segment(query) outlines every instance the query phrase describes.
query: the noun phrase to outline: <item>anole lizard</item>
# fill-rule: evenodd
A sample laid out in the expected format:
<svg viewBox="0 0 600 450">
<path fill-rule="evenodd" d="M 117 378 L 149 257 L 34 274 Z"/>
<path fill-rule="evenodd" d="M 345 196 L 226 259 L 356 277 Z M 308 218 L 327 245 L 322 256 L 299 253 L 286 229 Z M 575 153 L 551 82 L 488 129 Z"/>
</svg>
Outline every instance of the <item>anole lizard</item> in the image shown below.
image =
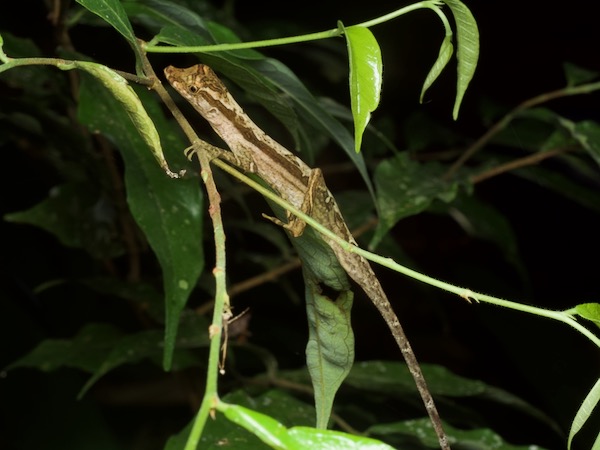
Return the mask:
<svg viewBox="0 0 600 450">
<path fill-rule="evenodd" d="M 269 136 L 248 117 L 213 71 L 206 65 L 199 64 L 182 70 L 169 65 L 164 71 L 168 81 L 206 120 L 232 151 L 233 155 L 228 152 L 221 155 L 245 172 L 255 173 L 289 203 L 308 214 L 343 239 L 357 245 L 345 222 L 334 198 L 326 186 L 321 170 L 310 168 L 299 158 Z M 450 448 L 436 408 L 415 355 L 400 323 L 384 291 L 366 259 L 355 253 L 344 250 L 338 243 L 323 235 L 323 239 L 331 248 L 342 266 L 353 280 L 363 289 L 383 317 L 404 357 L 432 422 L 442 449 Z M 288 223 L 281 223 L 276 219 L 272 219 L 284 227 L 295 237 L 300 236 L 307 224 L 288 213 Z"/>
</svg>

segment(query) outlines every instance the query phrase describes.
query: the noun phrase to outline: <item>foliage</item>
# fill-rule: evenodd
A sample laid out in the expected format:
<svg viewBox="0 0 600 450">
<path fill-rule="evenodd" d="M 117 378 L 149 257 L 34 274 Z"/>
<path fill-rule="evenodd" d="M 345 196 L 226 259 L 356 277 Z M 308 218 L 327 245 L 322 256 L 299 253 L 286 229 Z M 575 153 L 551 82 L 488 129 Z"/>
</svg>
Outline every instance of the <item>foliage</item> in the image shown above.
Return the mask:
<svg viewBox="0 0 600 450">
<path fill-rule="evenodd" d="M 497 256 L 525 281 L 528 276 L 511 223 L 502 212 L 477 195 L 479 182 L 508 173 L 541 186 L 597 214 L 599 194 L 594 182 L 600 157 L 600 125 L 589 118 L 577 119 L 541 106 L 550 100 L 598 91 L 597 73 L 572 65 L 565 65 L 566 87 L 524 101 L 511 111 L 492 112 L 493 124 L 474 141 L 415 114 L 402 152 L 396 149 L 383 119 L 372 123 L 385 77 L 379 46 L 370 28 L 420 8 L 432 10 L 441 20 L 445 33 L 437 58 L 423 81 L 421 100 L 457 54 L 457 86 L 453 114 L 456 119 L 478 61 L 479 39 L 474 17 L 463 3 L 453 0 L 419 2 L 372 21 L 289 38 L 261 40 L 209 2 L 138 0 L 79 0 L 54 16 L 59 42 L 56 58 L 39 57 L 44 52 L 31 40 L 0 29 L 0 81 L 5 91 L 0 110 L 1 143 L 7 153 L 21 153 L 30 173 L 44 174 L 36 199 L 17 198 L 3 218 L 6 229 L 23 234 L 27 224 L 49 233 L 35 235 L 44 249 L 53 248 L 47 262 L 36 260 L 36 252 L 23 249 L 24 264 L 13 251 L 11 273 L 21 279 L 34 316 L 49 310 L 53 323 L 40 325 L 24 314 L 17 295 L 5 287 L 4 315 L 10 340 L 20 343 L 5 362 L 6 382 L 31 375 L 33 384 L 43 378 L 49 389 L 62 377 L 61 405 L 78 396 L 86 422 L 67 436 L 54 431 L 45 448 L 196 448 L 328 448 L 434 448 L 439 444 L 420 404 L 412 377 L 404 364 L 371 354 L 354 364 L 354 325 L 360 330 L 361 314 L 349 315 L 357 306 L 343 273 L 339 273 L 330 251 L 315 244 L 297 250 L 305 269 L 336 280 L 337 298 L 321 285 L 306 283 L 306 307 L 293 278 L 278 278 L 300 264 L 280 230 L 253 217 L 264 205 L 215 171 L 224 206 L 223 223 L 211 175 L 186 159 L 180 125 L 164 112 L 169 104 L 153 71 L 172 62 L 161 53 L 177 53 L 183 64 L 206 63 L 223 75 L 234 94 L 269 133 L 281 137 L 308 162 L 347 157 L 357 174 L 350 191 L 338 195 L 348 223 L 357 228 L 371 223 L 372 210 L 378 211 L 379 223 L 366 234 L 371 248 L 406 265 L 360 250 L 366 257 L 433 286 L 460 295 L 475 308 L 501 306 L 566 323 L 598 346 L 599 305 L 589 300 L 562 312 L 504 300 L 432 279 L 406 266 L 419 267 L 401 249 L 392 232 L 408 220 L 430 214 L 453 220 L 466 236 L 497 246 Z M 599 399 L 597 382 L 586 396 L 569 432 L 555 416 L 516 394 L 475 378 L 460 377 L 441 365 L 425 364 L 422 370 L 441 411 L 452 448 L 509 449 L 568 442 L 575 447 Z M 298 43 L 345 36 L 347 57 L 340 42 L 324 69 L 349 62 L 350 107 L 314 95 L 328 87 L 306 87 L 309 72 L 295 71 L 254 48 L 297 43 L 308 60 L 330 44 Z M 160 407 L 159 416 L 166 425 L 155 438 L 133 437 L 135 424 L 155 420 L 146 408 L 120 417 L 126 425 L 112 429 L 100 416 L 128 396 L 118 388 L 121 384 L 145 401 L 158 401 L 153 391 L 144 390 L 156 380 L 170 384 L 159 391 L 177 400 L 178 408 Z M 134 54 L 91 62 L 94 53 L 77 53 L 69 39 L 81 29 L 104 36 L 116 47 L 126 41 Z M 542 430 L 515 443 L 489 411 L 500 410 Z M 438 289 L 409 295 L 404 301 L 416 304 L 424 298 L 439 300 Z M 24 447 L 41 446 L 34 436 L 18 436 Z M 203 124 L 189 115 L 204 139 L 214 140 Z M 429 151 L 439 146 L 464 148 L 459 154 Z M 33 429 L 45 419 L 35 414 L 26 422 Z M 455 35 L 443 10 L 454 18 Z M 114 70 L 126 64 L 135 74 Z M 285 35 L 286 24 L 281 21 L 278 35 Z M 46 198 L 38 198 L 42 188 L 50 190 Z M 225 295 L 225 277 L 232 284 Z M 306 360 L 298 354 L 306 345 Z"/>
</svg>

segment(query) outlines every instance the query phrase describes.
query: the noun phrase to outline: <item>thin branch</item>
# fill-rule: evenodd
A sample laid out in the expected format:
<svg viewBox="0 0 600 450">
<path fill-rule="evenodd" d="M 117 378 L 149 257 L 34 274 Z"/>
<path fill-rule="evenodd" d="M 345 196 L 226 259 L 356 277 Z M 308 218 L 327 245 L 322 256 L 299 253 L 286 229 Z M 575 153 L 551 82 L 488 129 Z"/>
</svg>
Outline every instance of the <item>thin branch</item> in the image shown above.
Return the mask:
<svg viewBox="0 0 600 450">
<path fill-rule="evenodd" d="M 463 153 L 448 170 L 443 177 L 444 181 L 452 178 L 457 171 L 477 152 L 487 145 L 492 138 L 506 127 L 517 115 L 526 110 L 543 103 L 560 98 L 570 96 L 590 93 L 600 89 L 600 82 L 598 82 L 572 87 L 568 87 L 544 93 L 526 100 L 513 109 L 492 126 Z"/>
<path fill-rule="evenodd" d="M 534 153 L 534 154 L 505 163 L 485 171 L 470 178 L 470 181 L 475 184 L 504 173 L 524 167 L 537 164 L 544 160 L 576 149 L 573 147 L 564 147 L 547 151 Z"/>
<path fill-rule="evenodd" d="M 196 416 L 185 447 L 186 450 L 195 450 L 198 446 L 199 440 L 209 415 L 218 401 L 217 383 L 219 372 L 219 364 L 221 341 L 224 323 L 223 318 L 230 313 L 229 298 L 226 291 L 225 268 L 226 268 L 225 239 L 220 207 L 220 196 L 213 178 L 210 166 L 209 151 L 204 152 L 198 152 L 201 169 L 201 177 L 205 185 L 209 202 L 209 210 L 214 232 L 216 257 L 213 273 L 216 285 L 215 304 L 212 322 L 209 331 L 211 339 L 205 391 L 200 408 Z M 191 126 L 184 117 L 160 82 L 148 60 L 144 54 L 143 63 L 144 72 L 152 82 L 151 86 L 157 93 L 172 113 L 191 142 L 198 143 L 200 140 Z"/>
</svg>

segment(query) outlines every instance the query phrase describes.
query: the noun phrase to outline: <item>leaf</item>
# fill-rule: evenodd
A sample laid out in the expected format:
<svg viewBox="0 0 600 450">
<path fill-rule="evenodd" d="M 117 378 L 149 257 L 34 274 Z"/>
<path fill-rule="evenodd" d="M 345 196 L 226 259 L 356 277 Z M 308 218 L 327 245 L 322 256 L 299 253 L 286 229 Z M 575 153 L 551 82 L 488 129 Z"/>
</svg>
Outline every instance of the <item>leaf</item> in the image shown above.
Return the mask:
<svg viewBox="0 0 600 450">
<path fill-rule="evenodd" d="M 339 26 L 344 30 L 348 51 L 350 70 L 350 90 L 351 108 L 354 120 L 355 130 L 355 152 L 360 152 L 363 133 L 370 119 L 371 114 L 379 105 L 382 82 L 382 63 L 381 52 L 378 43 L 372 33 L 368 28 L 360 26 L 353 26 L 346 28 L 339 21 Z"/>
<path fill-rule="evenodd" d="M 126 364 L 131 364 L 147 359 L 159 362 L 163 354 L 164 334 L 159 330 L 147 330 L 121 337 L 118 341 L 113 342 L 101 364 L 96 369 L 79 393 L 79 399 L 102 377 L 116 368 Z M 182 322 L 181 330 L 178 337 L 177 346 L 184 348 L 195 348 L 209 345 L 208 330 L 208 321 L 203 317 L 192 313 Z M 197 360 L 185 351 L 180 350 L 174 364 L 178 370 L 189 366 L 191 362 L 197 362 Z"/>
<path fill-rule="evenodd" d="M 594 385 L 582 403 L 572 423 L 568 438 L 568 443 L 567 448 L 570 449 L 573 438 L 581 429 L 591 415 L 593 410 L 597 405 L 600 400 L 600 378 Z"/>
<path fill-rule="evenodd" d="M 309 425 L 315 422 L 315 412 L 313 407 L 301 401 L 281 390 L 270 390 L 256 397 L 249 396 L 245 390 L 238 390 L 225 395 L 222 399 L 225 402 L 242 406 L 261 412 L 272 417 L 276 417 L 284 426 L 301 425 Z M 208 421 L 202 434 L 199 447 L 205 450 L 218 450 L 226 446 L 233 448 L 241 448 L 245 450 L 262 450 L 269 448 L 253 434 L 245 429 L 227 420 L 219 414 L 215 420 Z M 193 421 L 176 435 L 171 437 L 165 446 L 165 450 L 184 450 Z"/>
<path fill-rule="evenodd" d="M 453 119 L 457 119 L 461 103 L 467 88 L 474 74 L 476 68 L 479 55 L 479 33 L 477 24 L 471 12 L 463 3 L 458 0 L 441 0 L 448 5 L 452 12 L 454 17 L 457 29 L 457 90 L 453 113 Z"/>
<path fill-rule="evenodd" d="M 77 0 L 78 3 L 88 10 L 97 15 L 114 27 L 117 31 L 129 41 L 131 45 L 136 46 L 136 38 L 132 27 L 120 1 L 118 0 Z"/>
<path fill-rule="evenodd" d="M 563 64 L 563 68 L 567 82 L 567 87 L 573 87 L 579 85 L 584 84 L 598 78 L 599 74 L 597 71 L 593 71 L 576 65 L 572 63 L 566 62 Z"/>
<path fill-rule="evenodd" d="M 306 348 L 307 365 L 313 387 L 318 428 L 326 428 L 328 423 L 334 399 L 338 389 L 354 363 L 354 337 L 351 325 L 350 315 L 353 299 L 353 293 L 345 272 L 332 250 L 312 228 L 306 228 L 300 237 L 290 237 L 293 245 L 302 261 L 306 305 L 309 330 L 309 337 Z M 279 220 L 285 220 L 286 214 L 284 210 L 271 202 L 269 203 Z M 334 291 L 336 298 L 328 298 L 327 294 L 331 297 Z"/>
<path fill-rule="evenodd" d="M 452 42 L 452 35 L 446 36 L 442 42 L 437 58 L 424 81 L 419 100 L 422 104 L 425 93 L 431 86 L 439 76 L 448 63 L 454 51 L 454 48 Z"/>
<path fill-rule="evenodd" d="M 374 439 L 352 435 L 336 431 L 322 430 L 306 427 L 297 427 L 287 428 L 279 422 L 271 417 L 244 407 L 220 402 L 217 407 L 229 420 L 243 427 L 254 434 L 272 448 L 284 450 L 303 450 L 309 448 L 317 448 L 321 449 L 328 448 L 336 449 L 393 450 L 390 446 Z"/>
<path fill-rule="evenodd" d="M 407 153 L 400 153 L 396 157 L 385 160 L 378 165 L 375 171 L 374 179 L 377 190 L 378 209 L 380 213 L 380 220 L 369 247 L 375 247 L 386 233 L 401 219 L 424 211 L 436 198 L 445 202 L 450 202 L 456 195 L 458 188 L 458 182 L 447 183 L 440 179 L 444 169 L 436 163 L 423 164 L 410 160 Z"/>
<path fill-rule="evenodd" d="M 598 165 L 600 165 L 600 124 L 594 121 L 588 120 L 576 123 L 573 132 L 573 136 L 582 146 Z"/>
<path fill-rule="evenodd" d="M 121 254 L 123 250 L 122 242 L 118 234 L 118 229 L 112 208 L 106 198 L 98 197 L 99 193 L 94 191 L 92 184 L 80 182 L 72 182 L 61 186 L 54 187 L 47 198 L 28 210 L 6 214 L 3 218 L 8 221 L 33 225 L 53 234 L 62 244 L 68 247 L 83 249 L 93 256 L 99 259 L 115 257 Z"/>
<path fill-rule="evenodd" d="M 593 322 L 596 326 L 600 326 L 600 304 L 596 303 L 588 303 L 584 304 L 580 304 L 575 307 L 575 313 L 583 318 Z"/>
<path fill-rule="evenodd" d="M 526 272 L 520 257 L 516 235 L 509 220 L 500 211 L 493 207 L 490 203 L 482 201 L 477 197 L 470 195 L 458 195 L 450 205 L 445 205 L 444 210 L 470 235 L 493 242 L 504 254 L 507 260 L 515 266 L 524 277 Z"/>
<path fill-rule="evenodd" d="M 317 419 L 316 427 L 326 429 L 328 424 L 335 396 L 340 386 L 352 367 L 354 360 L 354 337 L 350 315 L 353 299 L 353 292 L 348 290 L 340 292 L 336 299 L 327 298 L 309 276 L 305 277 L 306 289 L 307 315 L 309 327 L 309 336 L 306 349 L 307 363 L 313 386 Z"/>
<path fill-rule="evenodd" d="M 593 211 L 600 212 L 600 196 L 597 189 L 588 188 L 570 177 L 538 165 L 534 167 L 525 167 L 515 170 L 513 173 L 523 178 L 533 182 L 578 204 Z"/>
<path fill-rule="evenodd" d="M 117 342 L 113 343 L 108 353 L 100 365 L 82 388 L 78 396 L 81 399 L 90 388 L 102 377 L 112 370 L 124 364 L 134 363 L 150 357 L 160 355 L 162 351 L 163 333 L 158 330 L 149 330 L 125 336 Z"/>
<path fill-rule="evenodd" d="M 374 435 L 390 439 L 402 437 L 406 440 L 405 445 L 409 448 L 413 448 L 417 442 L 422 446 L 428 448 L 439 448 L 438 440 L 431 423 L 428 418 L 418 419 L 377 425 L 370 427 L 367 431 L 370 435 Z M 507 443 L 497 433 L 490 429 L 482 428 L 466 430 L 462 430 L 454 427 L 444 422 L 443 427 L 449 438 L 449 442 L 453 448 L 467 448 L 471 450 L 528 450 L 534 448 L 542 449 L 534 445 L 515 446 Z"/>
<path fill-rule="evenodd" d="M 165 311 L 163 295 L 152 284 L 139 282 L 133 283 L 116 278 L 110 277 L 98 277 L 80 280 L 80 283 L 88 288 L 100 293 L 124 299 L 135 304 L 139 311 L 146 313 L 153 320 L 158 323 L 164 323 Z"/>
<path fill-rule="evenodd" d="M 79 115 L 80 121 L 91 129 L 105 134 L 121 152 L 125 163 L 125 177 L 128 204 L 136 221 L 146 236 L 161 265 L 165 292 L 166 316 L 164 367 L 169 369 L 177 331 L 179 316 L 203 268 L 203 259 L 201 233 L 202 227 L 202 199 L 197 179 L 171 179 L 159 168 L 150 153 L 146 151 L 146 145 L 120 102 L 111 96 L 107 96 L 104 87 L 88 76 L 82 80 L 80 96 Z M 147 92 L 139 91 L 161 135 L 168 139 L 169 147 L 182 150 L 186 146 L 167 124 L 160 109 Z M 179 159 L 183 165 L 184 156 L 179 154 Z"/>
<path fill-rule="evenodd" d="M 156 159 L 160 166 L 170 177 L 177 178 L 180 176 L 171 171 L 164 156 L 159 135 L 152 120 L 148 115 L 138 96 L 123 77 L 107 67 L 100 64 L 88 62 L 77 61 L 60 66 L 64 70 L 75 68 L 83 70 L 92 75 L 107 89 L 122 106 Z"/>
<path fill-rule="evenodd" d="M 389 396 L 403 395 L 417 391 L 414 381 L 406 364 L 392 361 L 364 361 L 354 365 L 343 385 L 370 392 L 377 392 Z M 484 393 L 486 385 L 482 381 L 468 379 L 454 374 L 444 367 L 430 364 L 420 364 L 429 388 L 432 394 L 456 397 L 472 396 Z"/>
<path fill-rule="evenodd" d="M 53 371 L 63 367 L 75 368 L 92 373 L 98 369 L 115 344 L 123 334 L 110 324 L 91 324 L 85 325 L 72 340 L 64 339 L 47 339 L 43 341 L 30 352 L 8 366 L 7 370 L 23 367 L 33 367 L 45 372 Z"/>
<path fill-rule="evenodd" d="M 505 406 L 533 417 L 545 423 L 560 435 L 560 429 L 557 425 L 547 414 L 513 394 L 475 379 L 469 379 L 455 374 L 442 366 L 430 364 L 420 364 L 430 392 L 435 396 L 454 397 L 474 397 Z M 389 361 L 368 361 L 355 364 L 344 382 L 344 386 L 350 386 L 361 391 L 380 394 L 386 397 L 402 398 L 409 394 L 416 394 L 417 390 L 409 370 L 405 363 Z"/>
</svg>

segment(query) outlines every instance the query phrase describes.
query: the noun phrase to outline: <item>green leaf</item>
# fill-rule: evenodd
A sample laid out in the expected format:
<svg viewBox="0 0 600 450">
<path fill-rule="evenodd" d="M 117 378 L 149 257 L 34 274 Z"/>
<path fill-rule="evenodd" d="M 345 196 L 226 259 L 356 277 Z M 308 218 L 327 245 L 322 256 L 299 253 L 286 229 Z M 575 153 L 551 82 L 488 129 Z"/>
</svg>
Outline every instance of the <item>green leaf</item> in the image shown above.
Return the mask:
<svg viewBox="0 0 600 450">
<path fill-rule="evenodd" d="M 578 204 L 593 211 L 600 212 L 600 195 L 597 189 L 589 188 L 574 180 L 570 177 L 538 165 L 534 167 L 525 167 L 515 170 L 513 173 L 523 178 L 533 182 Z"/>
<path fill-rule="evenodd" d="M 593 322 L 595 325 L 600 326 L 600 304 L 596 303 L 588 303 L 584 304 L 580 304 L 575 307 L 575 313 L 583 318 Z"/>
<path fill-rule="evenodd" d="M 372 426 L 367 431 L 370 435 L 374 435 L 391 439 L 403 439 L 407 448 L 413 448 L 416 442 L 427 448 L 440 448 L 437 437 L 429 419 L 423 419 L 409 420 L 401 422 L 389 423 Z M 463 430 L 454 427 L 444 422 L 443 427 L 449 438 L 449 442 L 453 448 L 467 448 L 470 450 L 529 450 L 533 448 L 542 448 L 532 445 L 514 446 L 503 440 L 502 437 L 492 430 L 483 428 Z"/>
<path fill-rule="evenodd" d="M 379 105 L 382 82 L 382 64 L 381 51 L 377 41 L 370 30 L 366 27 L 356 26 L 345 28 L 340 21 L 339 26 L 344 30 L 348 51 L 350 70 L 350 88 L 351 108 L 354 120 L 355 130 L 355 152 L 360 152 L 363 133 L 370 119 L 371 114 Z"/>
<path fill-rule="evenodd" d="M 150 359 L 157 362 L 161 360 L 164 343 L 164 333 L 159 330 L 148 330 L 124 336 L 113 342 L 102 362 L 96 369 L 79 393 L 79 399 L 87 392 L 92 385 L 109 372 L 122 365 L 135 363 L 146 359 Z M 173 346 L 184 348 L 194 348 L 208 346 L 209 344 L 207 319 L 192 313 L 183 319 L 177 342 Z M 178 369 L 187 367 L 197 360 L 186 351 L 180 349 L 173 365 Z"/>
<path fill-rule="evenodd" d="M 154 123 L 147 113 L 138 96 L 123 77 L 107 67 L 100 64 L 88 62 L 75 61 L 60 67 L 63 69 L 77 68 L 83 70 L 92 75 L 109 91 L 125 110 L 130 119 L 134 124 L 138 132 L 153 154 L 160 166 L 170 177 L 175 178 L 180 176 L 171 171 L 164 156 L 159 135 Z"/>
<path fill-rule="evenodd" d="M 306 349 L 307 363 L 313 386 L 317 419 L 316 427 L 326 429 L 328 424 L 335 396 L 340 386 L 352 367 L 354 360 L 354 337 L 350 315 L 353 299 L 353 292 L 348 290 L 340 292 L 336 299 L 330 299 L 320 293 L 319 286 L 313 282 L 310 276 L 305 277 L 306 288 L 307 314 L 309 329 L 309 337 Z"/>
<path fill-rule="evenodd" d="M 149 330 L 125 336 L 118 341 L 114 342 L 110 350 L 100 365 L 81 390 L 78 396 L 81 399 L 89 389 L 102 377 L 112 370 L 124 364 L 134 363 L 150 357 L 155 357 L 162 353 L 163 333 L 158 330 Z"/>
<path fill-rule="evenodd" d="M 481 200 L 474 196 L 473 195 L 458 195 L 450 205 L 445 205 L 445 211 L 470 235 L 493 242 L 504 254 L 507 260 L 511 263 L 524 275 L 526 271 L 521 260 L 518 247 L 516 234 L 515 234 L 511 224 L 507 217 L 489 203 Z"/>
<path fill-rule="evenodd" d="M 72 182 L 67 184 L 53 188 L 46 199 L 28 210 L 7 214 L 3 218 L 8 221 L 33 225 L 53 234 L 64 245 L 69 247 L 83 249 L 93 256 L 99 259 L 115 257 L 122 253 L 123 249 L 117 225 L 114 221 L 114 213 L 105 198 L 100 197 L 91 183 Z"/>
<path fill-rule="evenodd" d="M 457 29 L 457 90 L 453 113 L 453 119 L 457 119 L 461 103 L 467 88 L 474 74 L 476 68 L 479 55 L 479 33 L 477 24 L 471 12 L 463 3 L 458 0 L 441 0 L 448 5 L 452 12 L 454 17 Z"/>
<path fill-rule="evenodd" d="M 340 432 L 304 427 L 293 427 L 289 429 L 271 417 L 253 410 L 241 406 L 228 404 L 221 402 L 217 407 L 229 420 L 247 429 L 272 448 L 283 450 L 302 450 L 310 448 L 322 449 L 327 448 L 337 449 L 392 450 L 390 446 L 374 439 L 352 435 Z"/>
<path fill-rule="evenodd" d="M 350 317 L 353 295 L 347 276 L 332 250 L 312 228 L 306 228 L 300 237 L 290 238 L 302 262 L 307 314 L 309 329 L 309 339 L 306 347 L 307 365 L 313 387 L 317 417 L 317 427 L 326 428 L 328 423 L 334 399 L 338 389 L 352 366 L 354 359 L 354 339 Z M 269 202 L 279 220 L 285 220 L 286 214 L 281 208 Z M 328 298 L 323 290 L 336 292 L 336 299 Z"/>
<path fill-rule="evenodd" d="M 563 67 L 568 87 L 573 87 L 579 85 L 584 84 L 598 78 L 599 74 L 597 71 L 593 71 L 576 65 L 568 62 L 563 63 Z"/>
<path fill-rule="evenodd" d="M 406 364 L 392 361 L 366 361 L 355 364 L 345 381 L 344 385 L 369 392 L 378 392 L 388 396 L 403 395 L 417 391 L 414 381 Z M 454 374 L 444 367 L 430 364 L 421 364 L 422 370 L 432 394 L 456 397 L 472 396 L 484 393 L 486 385 L 482 381 L 468 379 Z"/>
<path fill-rule="evenodd" d="M 588 120 L 576 123 L 573 132 L 573 136 L 582 146 L 598 165 L 600 165 L 600 124 L 594 121 Z"/>
<path fill-rule="evenodd" d="M 573 438 L 581 429 L 590 416 L 600 400 L 600 378 L 594 385 L 582 403 L 572 423 L 568 438 L 568 449 L 570 449 Z"/>
<path fill-rule="evenodd" d="M 131 45 L 136 46 L 136 38 L 132 27 L 120 1 L 118 0 L 77 0 L 78 3 L 88 10 L 97 15 L 114 27 L 117 31 L 129 41 Z"/>
<path fill-rule="evenodd" d="M 278 419 L 284 426 L 301 425 L 309 425 L 315 422 L 315 412 L 313 407 L 280 390 L 270 390 L 256 397 L 252 397 L 244 390 L 238 390 L 225 395 L 222 399 L 225 402 L 246 407 Z M 228 445 L 232 448 L 242 448 L 246 450 L 264 450 L 268 447 L 252 433 L 219 415 L 216 419 L 208 421 L 202 434 L 199 447 L 205 450 L 217 450 L 222 449 L 224 445 Z M 193 421 L 176 435 L 171 437 L 165 446 L 165 450 L 184 450 Z"/>
<path fill-rule="evenodd" d="M 380 213 L 380 220 L 371 242 L 369 246 L 375 247 L 387 232 L 401 219 L 421 212 L 428 208 L 435 198 L 449 203 L 455 196 L 458 190 L 458 182 L 448 183 L 441 180 L 444 168 L 435 163 L 424 164 L 418 163 L 410 159 L 407 153 L 400 153 L 396 157 L 385 160 L 378 165 L 375 171 L 374 179 L 377 190 L 378 209 Z"/>
<path fill-rule="evenodd" d="M 53 371 L 63 367 L 75 368 L 92 373 L 98 369 L 115 344 L 121 339 L 122 333 L 113 326 L 108 324 L 92 324 L 85 325 L 72 340 L 62 339 L 48 339 L 43 341 L 27 354 L 7 367 L 7 370 L 23 367 L 33 367 L 45 372 Z"/>
<path fill-rule="evenodd" d="M 133 283 L 113 277 L 98 277 L 80 280 L 80 283 L 88 288 L 100 293 L 124 299 L 136 305 L 137 308 L 149 316 L 155 322 L 160 323 L 164 322 L 165 311 L 163 295 L 152 284 L 139 282 Z"/>
<path fill-rule="evenodd" d="M 445 37 L 441 44 L 438 56 L 427 76 L 423 84 L 419 101 L 422 103 L 425 93 L 431 86 L 439 76 L 448 63 L 454 51 L 454 48 L 452 42 L 452 35 Z"/>
<path fill-rule="evenodd" d="M 125 163 L 125 179 L 129 206 L 136 221 L 146 236 L 161 265 L 165 292 L 166 318 L 164 366 L 170 368 L 180 314 L 203 268 L 203 259 L 201 234 L 202 226 L 202 197 L 197 179 L 172 179 L 166 176 L 156 163 L 121 102 L 106 94 L 105 88 L 92 77 L 82 78 L 79 112 L 80 121 L 93 130 L 101 132 L 109 138 L 121 152 Z M 184 149 L 185 144 L 167 123 L 160 108 L 148 92 L 140 91 L 149 112 L 160 133 L 167 141 L 171 149 Z M 178 153 L 179 161 L 184 165 L 185 157 Z"/>
</svg>

